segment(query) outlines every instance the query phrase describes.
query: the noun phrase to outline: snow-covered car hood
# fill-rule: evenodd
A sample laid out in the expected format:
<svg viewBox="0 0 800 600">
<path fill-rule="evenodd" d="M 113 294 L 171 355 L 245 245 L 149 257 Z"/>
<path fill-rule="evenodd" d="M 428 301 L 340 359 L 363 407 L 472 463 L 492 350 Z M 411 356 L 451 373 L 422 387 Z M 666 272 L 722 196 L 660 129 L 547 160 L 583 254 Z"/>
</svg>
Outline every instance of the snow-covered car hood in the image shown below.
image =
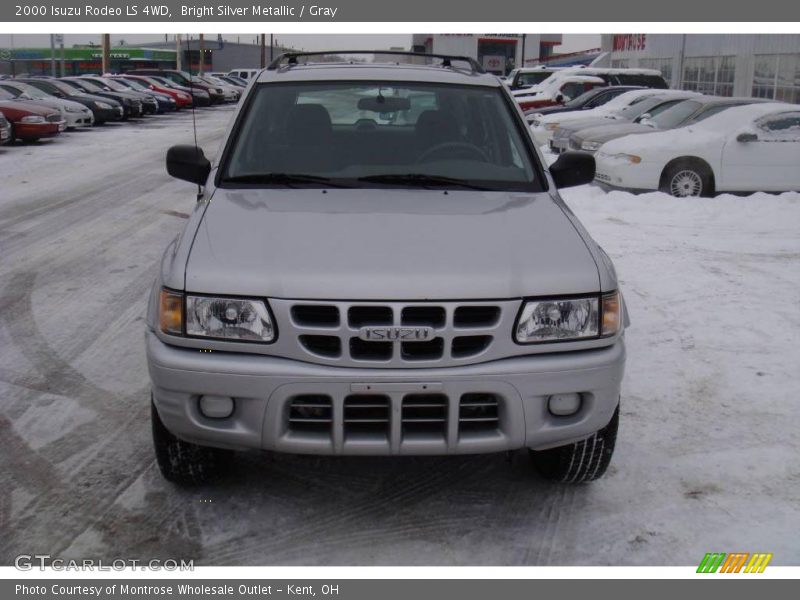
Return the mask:
<svg viewBox="0 0 800 600">
<path fill-rule="evenodd" d="M 593 127 L 600 126 L 620 124 L 624 124 L 628 121 L 614 119 L 602 116 L 596 116 L 579 119 L 573 119 L 565 121 L 564 123 L 559 125 L 559 130 L 573 132 Z"/>
<path fill-rule="evenodd" d="M 494 192 L 373 189 L 216 189 L 198 227 L 186 266 L 186 291 L 291 298 L 354 299 L 489 299 L 556 294 L 593 293 L 600 289 L 598 269 L 586 243 L 559 206 L 547 193 L 531 194 Z"/>
<path fill-rule="evenodd" d="M 604 143 L 623 136 L 643 134 L 659 133 L 659 130 L 649 126 L 622 121 L 601 124 L 580 129 L 572 128 L 576 131 L 575 135 L 583 141 L 591 140 L 589 141 Z"/>
</svg>

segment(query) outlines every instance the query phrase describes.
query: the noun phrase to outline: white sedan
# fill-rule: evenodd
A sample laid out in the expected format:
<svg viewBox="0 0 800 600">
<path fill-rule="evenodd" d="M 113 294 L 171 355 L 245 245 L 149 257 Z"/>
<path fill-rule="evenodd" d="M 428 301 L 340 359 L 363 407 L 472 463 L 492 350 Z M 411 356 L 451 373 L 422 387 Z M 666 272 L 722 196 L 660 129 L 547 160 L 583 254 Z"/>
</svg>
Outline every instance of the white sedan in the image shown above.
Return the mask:
<svg viewBox="0 0 800 600">
<path fill-rule="evenodd" d="M 677 129 L 619 138 L 604 144 L 595 155 L 596 163 L 595 181 L 605 187 L 641 191 L 661 190 L 674 196 L 709 196 L 717 192 L 767 192 L 800 191 L 800 105 L 770 102 L 730 108 L 696 124 Z"/>
</svg>

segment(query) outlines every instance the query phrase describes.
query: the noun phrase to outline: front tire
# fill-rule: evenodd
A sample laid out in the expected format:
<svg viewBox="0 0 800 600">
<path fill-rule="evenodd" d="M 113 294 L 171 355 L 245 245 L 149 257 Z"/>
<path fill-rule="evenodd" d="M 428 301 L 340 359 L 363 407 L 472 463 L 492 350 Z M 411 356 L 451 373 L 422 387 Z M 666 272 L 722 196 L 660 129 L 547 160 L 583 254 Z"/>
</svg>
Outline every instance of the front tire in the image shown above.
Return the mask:
<svg viewBox="0 0 800 600">
<path fill-rule="evenodd" d="M 713 195 L 713 175 L 706 165 L 696 160 L 678 160 L 665 169 L 661 182 L 660 191 L 667 193 L 675 197 L 708 197 Z"/>
<path fill-rule="evenodd" d="M 609 465 L 613 454 L 618 430 L 619 412 L 618 406 L 611 420 L 606 426 L 586 439 L 575 443 L 540 451 L 530 451 L 533 464 L 541 476 L 548 480 L 566 483 L 582 483 L 596 480 L 603 476 Z"/>
<path fill-rule="evenodd" d="M 157 461 L 160 470 L 165 479 L 174 483 L 185 486 L 194 486 L 214 481 L 220 478 L 224 465 L 230 461 L 231 451 L 202 446 L 181 440 L 172 434 L 164 425 L 154 404 L 151 399 L 151 415 L 153 442 Z"/>
</svg>

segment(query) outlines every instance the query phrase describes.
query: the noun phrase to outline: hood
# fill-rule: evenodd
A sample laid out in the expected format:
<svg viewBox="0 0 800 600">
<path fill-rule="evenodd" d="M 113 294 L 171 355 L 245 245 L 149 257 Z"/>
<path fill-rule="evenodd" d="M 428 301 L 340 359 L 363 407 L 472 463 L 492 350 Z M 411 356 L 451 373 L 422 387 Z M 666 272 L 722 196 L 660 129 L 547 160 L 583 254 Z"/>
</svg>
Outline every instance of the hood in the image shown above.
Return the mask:
<svg viewBox="0 0 800 600">
<path fill-rule="evenodd" d="M 603 143 L 617 138 L 630 135 L 655 133 L 660 130 L 647 126 L 634 123 L 618 122 L 620 123 L 598 126 L 584 129 L 578 132 L 580 137 L 584 141 L 589 140 Z"/>
<path fill-rule="evenodd" d="M 39 115 L 45 117 L 55 114 L 61 115 L 59 112 L 41 105 L 36 105 L 33 101 L 19 100 L 0 100 L 0 111 L 4 112 L 6 117 L 13 121 L 12 117 L 17 116 L 21 117 L 30 114 Z"/>
<path fill-rule="evenodd" d="M 574 132 L 590 128 L 601 126 L 612 125 L 621 123 L 625 123 L 625 121 L 621 121 L 601 116 L 596 116 L 577 119 L 566 120 L 563 124 L 559 124 L 559 128 L 565 131 Z"/>
<path fill-rule="evenodd" d="M 186 268 L 186 291 L 291 298 L 387 300 L 464 299 L 493 299 L 540 295 L 592 293 L 599 290 L 598 269 L 585 243 L 563 212 L 547 193 L 533 194 L 491 192 L 372 189 L 246 189 L 216 189 L 197 231 Z"/>
</svg>

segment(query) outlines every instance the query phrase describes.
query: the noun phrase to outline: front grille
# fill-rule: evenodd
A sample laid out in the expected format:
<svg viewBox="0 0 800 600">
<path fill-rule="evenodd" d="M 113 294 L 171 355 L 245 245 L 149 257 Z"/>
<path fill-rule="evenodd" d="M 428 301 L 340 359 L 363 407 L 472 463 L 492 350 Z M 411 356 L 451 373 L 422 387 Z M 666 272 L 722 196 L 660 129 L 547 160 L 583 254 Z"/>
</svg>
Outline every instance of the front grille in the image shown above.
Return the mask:
<svg viewBox="0 0 800 600">
<path fill-rule="evenodd" d="M 288 397 L 284 429 L 287 435 L 299 443 L 306 442 L 330 443 L 338 440 L 347 447 L 399 447 L 405 444 L 434 444 L 445 446 L 459 441 L 498 440 L 504 436 L 504 429 L 510 425 L 503 416 L 507 399 L 499 394 L 486 392 L 455 391 L 378 393 L 366 391 L 362 393 L 334 389 L 325 393 L 301 393 Z M 469 383 L 461 389 L 469 389 Z"/>
<path fill-rule="evenodd" d="M 605 182 L 610 182 L 612 178 L 608 175 L 604 173 L 600 172 L 596 172 L 595 175 L 595 179 Z"/>
<path fill-rule="evenodd" d="M 46 121 L 56 123 L 54 122 L 59 122 L 63 119 L 62 118 L 60 114 L 50 114 L 46 117 Z"/>
<path fill-rule="evenodd" d="M 463 364 L 471 360 L 488 360 L 520 353 L 524 350 L 513 344 L 512 331 L 520 300 L 456 302 L 389 302 L 269 300 L 275 312 L 279 334 L 277 342 L 269 351 L 275 355 L 341 366 L 412 367 L 446 366 L 450 364 Z M 364 328 L 383 328 L 393 328 L 386 331 L 364 332 Z M 492 356 L 492 346 L 503 340 L 497 351 L 499 356 Z"/>
</svg>

